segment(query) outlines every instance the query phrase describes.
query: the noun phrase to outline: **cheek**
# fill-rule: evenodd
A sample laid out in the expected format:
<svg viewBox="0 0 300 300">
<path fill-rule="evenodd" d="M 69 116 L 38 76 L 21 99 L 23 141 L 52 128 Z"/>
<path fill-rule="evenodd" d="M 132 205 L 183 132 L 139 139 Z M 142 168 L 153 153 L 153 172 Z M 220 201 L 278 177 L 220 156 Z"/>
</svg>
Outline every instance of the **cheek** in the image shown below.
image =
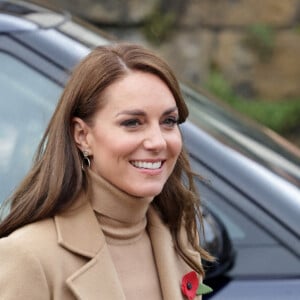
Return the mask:
<svg viewBox="0 0 300 300">
<path fill-rule="evenodd" d="M 92 145 L 94 156 L 97 156 L 97 160 L 104 160 L 108 158 L 112 158 L 117 160 L 129 154 L 137 148 L 138 143 L 138 139 L 133 137 L 117 131 L 108 130 L 106 134 L 98 134 L 94 137 Z"/>
<path fill-rule="evenodd" d="M 89 136 L 89 144 L 92 154 L 94 160 L 97 161 L 103 157 L 107 156 L 108 154 L 112 152 L 112 149 L 111 149 L 114 144 L 113 139 L 113 135 L 107 133 L 111 131 L 105 131 L 105 129 L 101 128 L 97 128 L 97 130 L 94 130 Z"/>
<path fill-rule="evenodd" d="M 169 141 L 170 149 L 173 155 L 174 156 L 178 157 L 182 149 L 182 145 L 183 145 L 181 133 L 178 130 L 178 133 L 173 136 Z"/>
</svg>

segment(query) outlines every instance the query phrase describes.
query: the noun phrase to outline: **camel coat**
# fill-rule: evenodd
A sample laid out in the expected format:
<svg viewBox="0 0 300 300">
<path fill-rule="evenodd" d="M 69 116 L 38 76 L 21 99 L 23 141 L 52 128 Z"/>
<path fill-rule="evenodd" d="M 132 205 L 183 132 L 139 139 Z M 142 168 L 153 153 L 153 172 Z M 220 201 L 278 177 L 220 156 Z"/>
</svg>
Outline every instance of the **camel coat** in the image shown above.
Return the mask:
<svg viewBox="0 0 300 300">
<path fill-rule="evenodd" d="M 53 218 L 37 222 L 23 227 L 12 233 L 9 237 L 0 239 L 0 300 L 8 300 L 26 299 L 35 300 L 116 300 L 126 300 L 120 283 L 103 234 L 90 203 L 84 201 L 80 207 L 62 215 L 58 215 Z M 190 267 L 178 256 L 174 250 L 170 232 L 162 222 L 155 210 L 150 206 L 148 213 L 148 222 L 147 226 L 157 266 L 160 283 L 164 300 L 178 300 L 187 299 L 182 296 L 180 285 L 183 275 L 191 271 Z M 196 252 L 187 249 L 190 255 L 196 259 L 201 259 Z M 186 238 L 182 233 L 182 240 L 186 243 Z M 201 295 L 194 299 L 201 299 Z"/>
</svg>

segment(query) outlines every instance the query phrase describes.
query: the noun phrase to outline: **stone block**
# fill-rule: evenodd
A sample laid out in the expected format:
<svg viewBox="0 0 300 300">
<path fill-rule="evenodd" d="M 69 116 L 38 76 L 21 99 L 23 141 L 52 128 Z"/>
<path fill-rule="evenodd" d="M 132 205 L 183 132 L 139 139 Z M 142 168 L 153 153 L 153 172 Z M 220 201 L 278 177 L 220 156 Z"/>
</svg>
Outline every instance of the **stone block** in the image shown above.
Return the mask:
<svg viewBox="0 0 300 300">
<path fill-rule="evenodd" d="M 299 0 L 220 0 L 191 0 L 187 6 L 186 11 L 181 20 L 181 24 L 190 26 L 201 25 L 215 27 L 219 27 L 230 26 L 235 27 L 249 25 L 255 23 L 259 23 L 277 26 L 287 26 L 296 17 L 299 12 Z"/>
</svg>

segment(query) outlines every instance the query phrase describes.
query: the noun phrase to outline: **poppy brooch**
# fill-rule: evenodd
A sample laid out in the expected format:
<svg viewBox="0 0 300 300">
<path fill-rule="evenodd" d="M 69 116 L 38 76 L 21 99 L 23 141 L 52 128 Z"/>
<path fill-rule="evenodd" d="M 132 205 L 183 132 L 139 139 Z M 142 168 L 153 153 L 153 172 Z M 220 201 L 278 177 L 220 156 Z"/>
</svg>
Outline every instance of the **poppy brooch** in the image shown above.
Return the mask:
<svg viewBox="0 0 300 300">
<path fill-rule="evenodd" d="M 181 288 L 183 295 L 189 300 L 193 300 L 196 296 L 205 294 L 209 293 L 213 291 L 210 287 L 202 283 L 199 286 L 199 280 L 195 270 L 184 275 L 182 279 Z"/>
</svg>

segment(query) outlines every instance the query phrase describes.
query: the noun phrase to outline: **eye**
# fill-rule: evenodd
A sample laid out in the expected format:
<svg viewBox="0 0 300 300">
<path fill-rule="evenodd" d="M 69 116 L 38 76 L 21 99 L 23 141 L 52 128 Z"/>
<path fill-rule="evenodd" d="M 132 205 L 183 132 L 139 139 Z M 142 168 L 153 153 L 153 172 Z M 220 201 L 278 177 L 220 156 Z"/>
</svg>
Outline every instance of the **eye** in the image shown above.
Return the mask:
<svg viewBox="0 0 300 300">
<path fill-rule="evenodd" d="M 164 118 L 163 124 L 169 126 L 167 127 L 171 127 L 171 128 L 178 124 L 178 117 L 172 116 L 167 117 L 165 120 Z"/>
<path fill-rule="evenodd" d="M 141 121 L 138 119 L 130 119 L 123 121 L 121 124 L 121 126 L 132 128 L 134 128 L 140 125 L 141 125 Z"/>
</svg>

